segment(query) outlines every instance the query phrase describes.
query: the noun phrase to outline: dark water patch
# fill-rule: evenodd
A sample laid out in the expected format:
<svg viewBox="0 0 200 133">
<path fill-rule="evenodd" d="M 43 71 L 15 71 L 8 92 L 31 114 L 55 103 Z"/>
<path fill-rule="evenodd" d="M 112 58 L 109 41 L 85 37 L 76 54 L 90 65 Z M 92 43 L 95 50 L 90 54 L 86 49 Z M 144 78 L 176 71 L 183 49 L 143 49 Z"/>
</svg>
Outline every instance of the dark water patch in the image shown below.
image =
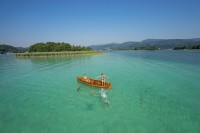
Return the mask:
<svg viewBox="0 0 200 133">
<path fill-rule="evenodd" d="M 144 103 L 146 99 L 144 98 L 149 97 L 147 96 L 151 94 L 149 94 L 151 90 L 151 88 L 149 87 L 145 88 L 144 89 L 141 93 L 139 97 L 140 104 L 143 104 Z"/>
<path fill-rule="evenodd" d="M 86 109 L 87 111 L 91 111 L 94 110 L 94 104 L 86 104 Z"/>
</svg>

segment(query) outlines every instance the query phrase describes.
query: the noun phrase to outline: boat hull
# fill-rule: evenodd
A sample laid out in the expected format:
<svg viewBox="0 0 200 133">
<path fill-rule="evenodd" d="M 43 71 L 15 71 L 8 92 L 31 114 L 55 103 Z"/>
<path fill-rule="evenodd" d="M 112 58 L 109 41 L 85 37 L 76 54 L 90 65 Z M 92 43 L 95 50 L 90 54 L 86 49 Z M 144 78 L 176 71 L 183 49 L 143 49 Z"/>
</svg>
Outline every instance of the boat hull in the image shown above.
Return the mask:
<svg viewBox="0 0 200 133">
<path fill-rule="evenodd" d="M 110 83 L 109 82 L 105 82 L 105 85 L 102 85 L 102 82 L 100 80 L 90 79 L 92 78 L 87 78 L 87 80 L 86 80 L 82 77 L 77 77 L 77 79 L 78 81 L 90 86 L 92 86 L 100 88 L 104 88 L 111 89 L 112 87 Z"/>
</svg>

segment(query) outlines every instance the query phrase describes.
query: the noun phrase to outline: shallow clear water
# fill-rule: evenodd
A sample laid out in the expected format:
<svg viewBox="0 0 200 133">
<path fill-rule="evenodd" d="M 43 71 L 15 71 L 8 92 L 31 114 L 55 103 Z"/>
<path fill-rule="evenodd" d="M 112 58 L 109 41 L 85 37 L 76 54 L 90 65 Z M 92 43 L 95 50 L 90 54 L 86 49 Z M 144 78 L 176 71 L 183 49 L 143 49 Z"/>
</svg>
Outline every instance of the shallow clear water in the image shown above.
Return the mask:
<svg viewBox="0 0 200 133">
<path fill-rule="evenodd" d="M 0 55 L 0 133 L 33 133 L 37 132 L 48 133 L 66 133 L 91 132 L 100 133 L 104 132 L 111 133 L 152 133 L 158 132 L 161 133 L 200 133 L 200 55 L 200 51 L 186 51 L 111 51 L 104 55 L 80 57 L 65 57 L 33 59 L 19 59 L 12 55 Z M 109 77 L 107 81 L 111 82 L 113 87 L 112 91 L 107 92 L 110 103 L 110 107 L 106 107 L 102 101 L 98 93 L 99 89 L 90 87 L 82 84 L 76 81 L 76 76 L 82 76 L 85 72 L 89 78 L 98 76 L 103 72 Z M 95 94 L 89 95 L 92 88 Z M 76 89 L 81 85 L 81 89 L 77 92 Z"/>
</svg>

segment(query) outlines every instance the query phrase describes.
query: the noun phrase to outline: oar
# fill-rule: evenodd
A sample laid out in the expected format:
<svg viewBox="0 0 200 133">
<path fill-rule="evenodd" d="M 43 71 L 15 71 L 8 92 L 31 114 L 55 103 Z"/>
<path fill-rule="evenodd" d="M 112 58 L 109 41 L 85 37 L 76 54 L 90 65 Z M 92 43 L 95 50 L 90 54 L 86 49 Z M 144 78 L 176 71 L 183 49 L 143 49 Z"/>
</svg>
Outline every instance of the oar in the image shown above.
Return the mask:
<svg viewBox="0 0 200 133">
<path fill-rule="evenodd" d="M 80 90 L 81 86 L 80 85 L 77 89 L 77 92 Z"/>
<path fill-rule="evenodd" d="M 79 91 L 82 85 L 81 85 L 76 89 L 78 93 L 78 91 Z M 84 90 L 85 90 L 85 88 L 81 88 Z"/>
</svg>

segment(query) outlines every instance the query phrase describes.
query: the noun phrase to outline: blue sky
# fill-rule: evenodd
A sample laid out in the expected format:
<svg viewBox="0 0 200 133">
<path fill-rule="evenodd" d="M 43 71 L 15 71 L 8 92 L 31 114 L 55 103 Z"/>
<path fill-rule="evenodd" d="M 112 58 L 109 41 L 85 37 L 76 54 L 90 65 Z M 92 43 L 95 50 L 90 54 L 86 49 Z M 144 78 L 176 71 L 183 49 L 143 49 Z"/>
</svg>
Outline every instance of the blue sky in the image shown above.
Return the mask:
<svg viewBox="0 0 200 133">
<path fill-rule="evenodd" d="M 119 43 L 127 41 L 140 41 L 151 38 L 160 39 L 171 39 L 200 38 L 200 0 L 53 0 L 0 0 L 0 44 L 9 44 L 15 46 L 21 46 L 26 47 L 38 42 L 46 42 L 50 41 L 59 42 L 66 42 L 77 45 L 82 45 L 86 46 L 91 45 L 115 42 Z"/>
</svg>

